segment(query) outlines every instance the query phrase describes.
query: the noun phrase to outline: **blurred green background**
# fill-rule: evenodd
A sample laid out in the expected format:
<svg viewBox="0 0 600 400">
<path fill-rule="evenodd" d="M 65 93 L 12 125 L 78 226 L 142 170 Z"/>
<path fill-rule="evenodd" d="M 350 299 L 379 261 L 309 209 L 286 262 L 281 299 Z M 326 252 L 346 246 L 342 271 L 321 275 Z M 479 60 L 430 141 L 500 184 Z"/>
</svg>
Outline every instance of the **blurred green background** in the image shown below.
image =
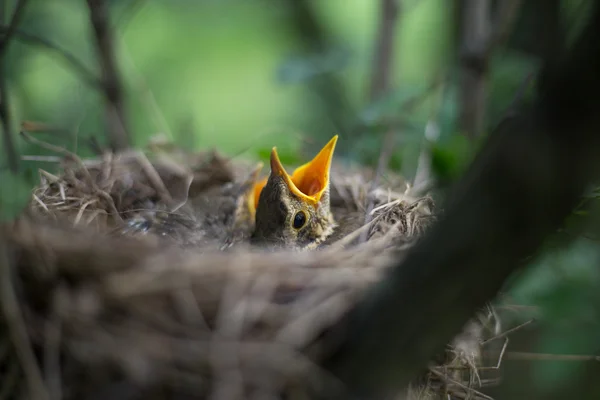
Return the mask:
<svg viewBox="0 0 600 400">
<path fill-rule="evenodd" d="M 457 177 L 476 150 L 476 142 L 467 140 L 458 127 L 460 71 L 456 2 L 449 0 L 399 0 L 400 9 L 394 32 L 390 82 L 387 92 L 375 99 L 368 92 L 375 73 L 373 63 L 382 2 L 378 0 L 212 0 L 114 0 L 109 2 L 119 71 L 123 79 L 129 127 L 136 147 L 144 147 L 152 137 L 162 134 L 188 149 L 216 148 L 231 156 L 265 160 L 272 146 L 277 146 L 285 163 L 294 164 L 311 154 L 335 134 L 340 134 L 336 155 L 341 159 L 374 166 L 379 158 L 385 133 L 392 130 L 396 140 L 389 167 L 413 180 L 420 152 L 430 148 L 432 170 L 441 185 Z M 509 296 L 514 304 L 531 306 L 507 313 L 505 323 L 509 327 L 535 317 L 538 322 L 512 335 L 509 351 L 559 354 L 600 355 L 600 295 L 599 248 L 596 239 L 580 238 L 567 249 L 548 248 L 547 254 L 510 286 Z M 85 157 L 93 156 L 90 137 L 106 145 L 103 97 L 55 53 L 14 39 L 8 50 L 5 63 L 13 136 L 21 156 L 56 155 L 24 141 L 17 135 L 21 121 L 37 121 L 59 129 L 55 132 L 39 133 L 35 136 Z M 489 392 L 499 399 L 559 398 L 600 398 L 600 386 L 591 377 L 600 372 L 598 361 L 537 360 L 533 357 L 505 361 L 504 382 Z M 55 44 L 82 62 L 96 76 L 101 76 L 85 0 L 31 0 L 19 29 Z M 536 57 L 519 45 L 519 38 L 538 33 L 540 29 L 527 22 L 536 15 L 530 11 L 516 26 L 510 41 L 495 50 L 489 63 L 486 127 L 492 127 L 500 120 L 539 63 Z M 5 219 L 19 212 L 37 179 L 37 169 L 56 170 L 56 163 L 22 160 L 20 176 L 9 174 L 4 150 L 0 159 L 0 212 Z M 562 1 L 564 22 L 574 26 L 581 20 L 581 1 Z M 439 139 L 432 143 L 423 141 L 428 120 L 439 127 Z M 15 1 L 5 1 L 8 16 Z"/>
</svg>

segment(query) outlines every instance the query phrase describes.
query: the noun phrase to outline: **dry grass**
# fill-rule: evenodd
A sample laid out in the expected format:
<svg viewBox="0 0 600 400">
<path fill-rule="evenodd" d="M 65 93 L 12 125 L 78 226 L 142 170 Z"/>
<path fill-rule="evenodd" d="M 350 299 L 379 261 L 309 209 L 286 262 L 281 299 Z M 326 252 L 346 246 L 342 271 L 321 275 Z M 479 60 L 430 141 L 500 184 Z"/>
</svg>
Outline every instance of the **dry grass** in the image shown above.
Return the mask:
<svg viewBox="0 0 600 400">
<path fill-rule="evenodd" d="M 381 278 L 393 257 L 397 261 L 433 220 L 433 202 L 428 198 L 413 199 L 398 182 L 366 192 L 369 176 L 364 171 L 335 173 L 332 184 L 332 204 L 363 216 L 368 201 L 375 202 L 372 222 L 323 250 L 299 252 L 266 252 L 248 247 L 243 240 L 224 252 L 212 247 L 181 248 L 149 237 L 116 236 L 110 233 L 127 226 L 139 209 L 159 209 L 174 213 L 189 200 L 209 194 L 212 188 L 229 185 L 240 176 L 234 165 L 213 152 L 178 164 L 161 156 L 150 161 L 142 154 L 109 155 L 99 160 L 83 161 L 71 155 L 61 177 L 41 172 L 41 184 L 33 192 L 29 215 L 1 228 L 7 246 L 2 251 L 4 325 L 6 329 L 0 344 L 0 359 L 7 378 L 1 383 L 0 392 L 17 398 L 26 393 L 37 398 L 105 398 L 126 399 L 209 398 L 213 399 L 280 398 L 308 399 L 345 388 L 318 365 L 331 349 L 323 345 L 322 334 L 343 320 L 343 316 L 360 300 L 364 290 Z M 498 319 L 492 309 L 482 311 L 449 346 L 448 350 L 408 392 L 408 398 L 487 398 L 479 389 L 495 382 L 482 376 L 489 370 L 498 375 L 497 364 L 482 366 L 482 354 L 500 331 Z M 369 241 L 355 245 L 355 239 L 366 229 Z"/>
</svg>

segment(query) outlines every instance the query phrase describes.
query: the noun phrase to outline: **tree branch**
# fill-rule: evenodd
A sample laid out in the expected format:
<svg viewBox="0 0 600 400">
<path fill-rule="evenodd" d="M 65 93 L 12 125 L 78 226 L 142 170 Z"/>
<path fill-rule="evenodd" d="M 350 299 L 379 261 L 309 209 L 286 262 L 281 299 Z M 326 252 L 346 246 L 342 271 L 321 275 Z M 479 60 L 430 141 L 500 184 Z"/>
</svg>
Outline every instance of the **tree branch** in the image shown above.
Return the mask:
<svg viewBox="0 0 600 400">
<path fill-rule="evenodd" d="M 6 78 L 6 54 L 11 40 L 17 27 L 21 20 L 24 13 L 27 0 L 19 0 L 17 3 L 4 38 L 0 43 L 0 118 L 2 122 L 4 148 L 7 155 L 9 169 L 14 173 L 18 173 L 19 168 L 18 153 L 13 140 L 12 133 L 12 125 L 9 102 Z M 5 18 L 4 16 L 5 6 L 4 1 L 0 1 L 0 23 L 3 23 Z"/>
<path fill-rule="evenodd" d="M 102 89 L 102 81 L 99 79 L 75 56 L 59 46 L 44 38 L 16 29 L 13 32 L 14 39 L 33 46 L 37 46 L 50 52 L 59 57 L 71 69 L 89 86 L 95 89 Z M 4 26 L 0 26 L 0 33 L 7 35 L 9 28 Z"/>
<path fill-rule="evenodd" d="M 491 33 L 491 0 L 464 0 L 463 5 L 461 57 L 461 65 L 460 106 L 461 106 L 460 117 L 461 132 L 470 138 L 474 138 L 483 132 L 485 121 L 485 111 L 487 100 L 487 90 L 486 79 L 489 60 L 487 51 L 487 47 Z"/>
<path fill-rule="evenodd" d="M 487 96 L 487 78 L 489 62 L 494 51 L 508 38 L 521 5 L 521 0 L 501 0 L 498 6 L 497 16 L 492 26 L 492 0 L 464 0 L 462 22 L 463 29 L 462 36 L 461 61 L 462 65 L 461 76 L 461 110 L 460 121 L 462 132 L 472 139 L 483 133 L 485 129 Z"/>
<path fill-rule="evenodd" d="M 375 54 L 373 58 L 372 77 L 369 95 L 370 100 L 374 101 L 390 89 L 394 51 L 394 36 L 396 28 L 396 23 L 398 16 L 400 7 L 397 0 L 380 0 L 380 12 L 379 29 L 376 41 L 376 47 Z"/>
<path fill-rule="evenodd" d="M 312 90 L 323 103 L 319 107 L 319 111 L 324 113 L 331 121 L 337 131 L 345 132 L 348 137 L 359 133 L 352 129 L 351 125 L 354 121 L 354 116 L 346 96 L 344 86 L 337 76 L 331 73 L 326 73 L 312 79 L 309 84 Z M 327 33 L 323 28 L 314 11 L 312 2 L 308 0 L 286 0 L 292 12 L 292 26 L 301 42 L 305 52 L 309 54 L 322 54 L 329 50 L 330 43 L 327 38 Z M 348 146 L 351 141 L 346 140 L 338 142 L 335 154 L 342 155 L 348 152 Z"/>
<path fill-rule="evenodd" d="M 485 146 L 449 198 L 444 216 L 411 251 L 404 263 L 396 265 L 348 317 L 344 343 L 325 366 L 357 393 L 390 393 L 406 386 L 459 331 L 481 306 L 492 300 L 512 273 L 524 265 L 526 259 L 539 250 L 545 239 L 559 228 L 576 205 L 587 186 L 598 177 L 598 153 L 600 149 L 600 116 L 597 112 L 600 107 L 600 3 L 595 0 L 595 8 L 588 25 L 569 54 L 558 64 L 546 62 L 544 69 L 546 77 L 532 108 L 522 110 L 521 116 L 506 120 L 493 132 Z M 332 332 L 331 340 L 339 339 L 340 332 Z"/>
<path fill-rule="evenodd" d="M 399 5 L 397 0 L 380 0 L 380 6 L 379 29 L 375 45 L 376 50 L 373 61 L 371 86 L 369 95 L 370 101 L 374 101 L 390 90 L 394 51 L 394 44 L 396 25 L 399 12 Z M 383 172 L 387 168 L 394 149 L 394 131 L 389 127 L 383 139 L 375 176 L 368 191 L 372 192 L 377 186 Z M 371 213 L 374 207 L 373 200 L 367 206 L 364 225 L 369 224 L 372 218 Z M 359 240 L 361 243 L 367 240 L 368 231 L 364 231 L 361 235 Z"/>
<path fill-rule="evenodd" d="M 110 144 L 113 151 L 121 151 L 127 149 L 131 145 L 129 135 L 127 129 L 126 116 L 123 98 L 123 94 L 122 83 L 117 69 L 114 48 L 113 33 L 109 21 L 108 8 L 104 0 L 87 0 L 91 22 L 95 35 L 99 59 L 103 72 L 103 89 L 105 94 L 107 105 L 106 113 L 107 117 Z"/>
</svg>

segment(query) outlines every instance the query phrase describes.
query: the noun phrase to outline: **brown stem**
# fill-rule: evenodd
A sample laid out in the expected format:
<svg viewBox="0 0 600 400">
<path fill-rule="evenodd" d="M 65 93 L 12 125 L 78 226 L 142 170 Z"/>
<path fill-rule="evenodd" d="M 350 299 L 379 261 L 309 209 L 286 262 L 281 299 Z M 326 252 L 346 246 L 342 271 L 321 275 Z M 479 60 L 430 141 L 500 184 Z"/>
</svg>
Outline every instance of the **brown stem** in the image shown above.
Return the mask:
<svg viewBox="0 0 600 400">
<path fill-rule="evenodd" d="M 371 101 L 375 101 L 390 89 L 393 63 L 394 36 L 399 10 L 399 5 L 397 0 L 381 0 L 380 5 L 380 18 L 378 35 L 376 39 L 376 49 L 373 61 L 372 77 L 369 97 Z M 382 143 L 382 147 L 378 161 L 375 177 L 371 183 L 370 192 L 377 186 L 383 172 L 388 167 L 389 161 L 393 153 L 394 141 L 394 130 L 390 128 L 385 135 Z M 371 213 L 374 207 L 373 201 L 370 201 L 365 216 L 365 225 L 369 224 L 372 218 Z M 367 239 L 368 233 L 366 229 L 361 235 L 359 241 L 364 243 Z"/>
<path fill-rule="evenodd" d="M 109 21 L 108 8 L 105 0 L 87 0 L 90 16 L 91 23 L 95 34 L 95 38 L 99 57 L 103 72 L 103 87 L 106 99 L 106 116 L 108 125 L 110 145 L 114 151 L 121 151 L 131 147 L 130 138 L 127 129 L 126 116 L 123 98 L 123 92 L 121 79 L 117 70 L 114 47 L 113 34 Z"/>
<path fill-rule="evenodd" d="M 379 29 L 376 41 L 376 48 L 373 60 L 372 75 L 369 97 L 371 101 L 377 100 L 383 94 L 390 89 L 391 81 L 391 75 L 393 63 L 394 49 L 394 35 L 396 28 L 396 23 L 398 16 L 400 7 L 397 0 L 381 0 Z"/>
<path fill-rule="evenodd" d="M 491 10 L 492 4 L 491 0 L 463 0 L 463 13 L 462 52 L 461 61 L 462 65 L 461 76 L 461 106 L 460 123 L 462 132 L 469 138 L 479 137 L 485 130 L 487 95 L 487 78 L 490 59 L 496 48 L 505 42 L 512 29 L 516 17 L 521 4 L 521 0 L 502 0 L 499 5 L 496 19 L 492 25 Z"/>
<path fill-rule="evenodd" d="M 28 45 L 37 46 L 59 57 L 87 84 L 92 88 L 101 89 L 102 87 L 102 82 L 94 76 L 94 74 L 80 61 L 72 54 L 54 43 L 53 43 L 42 37 L 15 29 L 12 34 L 13 40 L 18 40 L 23 43 Z M 0 33 L 5 34 L 9 31 L 9 27 L 4 26 L 0 26 Z"/>
<path fill-rule="evenodd" d="M 8 162 L 9 169 L 15 174 L 19 171 L 18 153 L 13 140 L 12 131 L 12 125 L 9 102 L 6 78 L 6 52 L 16 29 L 24 13 L 27 0 L 19 0 L 16 5 L 15 10 L 9 24 L 4 37 L 0 42 L 0 118 L 2 122 L 3 138 L 3 142 Z M 5 18 L 4 14 L 6 5 L 3 0 L 0 4 L 0 23 L 3 23 Z"/>
<path fill-rule="evenodd" d="M 491 0 L 465 0 L 463 4 L 463 24 L 461 58 L 462 67 L 461 72 L 460 102 L 461 106 L 460 117 L 461 132 L 470 138 L 474 138 L 483 132 L 485 121 L 485 112 L 487 96 L 487 88 L 486 81 L 488 65 L 487 46 L 491 31 Z"/>
</svg>

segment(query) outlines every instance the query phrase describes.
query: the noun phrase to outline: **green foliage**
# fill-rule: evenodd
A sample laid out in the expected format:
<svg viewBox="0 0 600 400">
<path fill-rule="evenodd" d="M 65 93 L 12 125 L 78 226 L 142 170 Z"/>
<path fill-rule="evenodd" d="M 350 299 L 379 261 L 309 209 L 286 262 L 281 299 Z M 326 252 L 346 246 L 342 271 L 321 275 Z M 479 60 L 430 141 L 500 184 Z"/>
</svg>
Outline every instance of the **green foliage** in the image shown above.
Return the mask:
<svg viewBox="0 0 600 400">
<path fill-rule="evenodd" d="M 17 176 L 5 170 L 0 171 L 0 222 L 10 220 L 19 215 L 29 200 L 31 193 L 31 184 L 26 177 Z"/>
<path fill-rule="evenodd" d="M 463 135 L 455 135 L 446 140 L 431 145 L 432 163 L 432 170 L 438 179 L 443 182 L 452 181 L 461 175 L 469 164 L 475 152 L 473 144 Z"/>
<path fill-rule="evenodd" d="M 600 310 L 597 306 L 600 302 L 600 293 L 597 288 L 600 284 L 600 271 L 597 267 L 600 260 L 600 247 L 598 243 L 583 239 L 576 241 L 571 247 L 555 249 L 548 252 L 525 272 L 515 283 L 509 293 L 517 304 L 537 305 L 537 318 L 541 326 L 545 327 L 533 352 L 557 354 L 595 354 L 598 350 L 597 339 L 600 335 Z M 558 361 L 539 363 L 534 372 L 534 384 L 539 392 L 549 394 L 548 390 L 554 390 L 571 382 L 584 367 L 583 363 Z M 553 385 L 547 385 L 550 379 Z"/>
</svg>

